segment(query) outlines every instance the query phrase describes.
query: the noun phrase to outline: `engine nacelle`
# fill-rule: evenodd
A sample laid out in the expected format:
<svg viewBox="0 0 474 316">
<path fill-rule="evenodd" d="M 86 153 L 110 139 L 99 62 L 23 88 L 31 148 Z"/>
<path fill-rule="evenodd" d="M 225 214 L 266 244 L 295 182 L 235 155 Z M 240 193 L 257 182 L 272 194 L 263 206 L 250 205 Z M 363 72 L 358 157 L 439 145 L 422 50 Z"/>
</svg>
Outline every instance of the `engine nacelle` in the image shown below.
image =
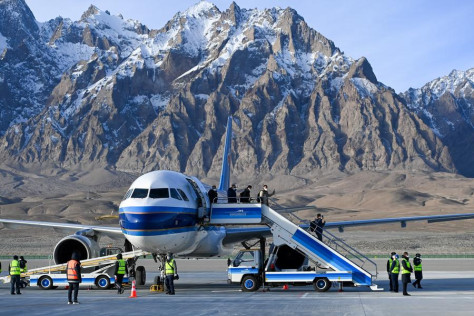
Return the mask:
<svg viewBox="0 0 474 316">
<path fill-rule="evenodd" d="M 98 257 L 100 254 L 100 248 L 97 242 L 85 236 L 79 235 L 71 235 L 66 237 L 59 241 L 54 250 L 53 258 L 56 264 L 65 263 L 71 259 L 73 253 L 76 252 L 79 256 L 80 260 L 88 259 Z"/>
</svg>

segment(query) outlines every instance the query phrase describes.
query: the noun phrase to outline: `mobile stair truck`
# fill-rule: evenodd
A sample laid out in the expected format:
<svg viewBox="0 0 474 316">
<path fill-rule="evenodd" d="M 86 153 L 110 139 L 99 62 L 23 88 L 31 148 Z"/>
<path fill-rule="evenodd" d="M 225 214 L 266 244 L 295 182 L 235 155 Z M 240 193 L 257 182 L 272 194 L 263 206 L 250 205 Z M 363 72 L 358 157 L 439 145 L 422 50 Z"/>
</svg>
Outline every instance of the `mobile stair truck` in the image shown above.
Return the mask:
<svg viewBox="0 0 474 316">
<path fill-rule="evenodd" d="M 100 289 L 107 289 L 115 284 L 115 278 L 113 275 L 114 266 L 117 259 L 116 254 L 112 254 L 85 260 L 81 260 L 82 274 L 81 272 L 82 281 L 81 286 L 94 286 Z M 59 286 L 67 286 L 68 284 L 66 271 L 67 267 L 67 263 L 52 265 L 31 269 L 26 272 L 21 274 L 21 277 L 29 281 L 29 285 L 33 287 L 37 286 L 47 290 L 56 288 Z M 135 258 L 146 255 L 151 253 L 140 250 L 121 253 L 124 260 Z M 1 278 L 4 283 L 10 282 L 9 276 Z M 124 284 L 128 282 L 128 276 L 126 275 L 123 280 Z"/>
<path fill-rule="evenodd" d="M 213 204 L 210 218 L 210 222 L 214 224 L 265 224 L 270 227 L 273 240 L 268 260 L 264 260 L 265 249 L 248 249 L 240 251 L 234 260 L 229 262 L 228 273 L 228 282 L 240 284 L 243 291 L 256 291 L 263 285 L 279 285 L 283 284 L 304 285 L 312 284 L 317 291 L 327 291 L 333 283 L 338 284 L 341 291 L 343 286 L 367 286 L 374 290 L 382 290 L 374 284 L 377 274 L 377 267 L 374 262 L 327 231 L 323 233 L 324 238 L 321 242 L 309 229 L 309 225 L 297 225 L 266 205 L 262 204 L 248 204 L 230 203 L 228 204 Z"/>
</svg>

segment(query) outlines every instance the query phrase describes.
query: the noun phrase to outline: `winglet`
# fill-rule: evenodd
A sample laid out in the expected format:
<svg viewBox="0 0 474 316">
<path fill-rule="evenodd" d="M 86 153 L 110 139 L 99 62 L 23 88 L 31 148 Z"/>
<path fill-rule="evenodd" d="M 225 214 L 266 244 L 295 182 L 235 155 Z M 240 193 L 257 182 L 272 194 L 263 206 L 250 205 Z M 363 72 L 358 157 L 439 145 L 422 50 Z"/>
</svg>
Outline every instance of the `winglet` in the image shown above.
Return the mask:
<svg viewBox="0 0 474 316">
<path fill-rule="evenodd" d="M 219 186 L 218 190 L 226 190 L 229 188 L 230 184 L 230 151 L 232 136 L 232 117 L 230 116 L 228 117 L 227 126 L 226 137 L 224 151 L 224 155 L 223 157 L 221 173 Z"/>
</svg>

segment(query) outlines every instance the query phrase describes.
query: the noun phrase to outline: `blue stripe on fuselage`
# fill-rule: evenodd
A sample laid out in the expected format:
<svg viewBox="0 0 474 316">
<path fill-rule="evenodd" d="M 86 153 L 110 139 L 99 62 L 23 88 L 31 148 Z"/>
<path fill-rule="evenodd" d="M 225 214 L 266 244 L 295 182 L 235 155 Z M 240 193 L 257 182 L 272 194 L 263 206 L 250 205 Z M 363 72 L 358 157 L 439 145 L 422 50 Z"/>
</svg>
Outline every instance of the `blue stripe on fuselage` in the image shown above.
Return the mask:
<svg viewBox="0 0 474 316">
<path fill-rule="evenodd" d="M 123 207 L 119 209 L 119 221 L 123 232 L 132 235 L 136 235 L 132 232 L 162 231 L 162 234 L 169 233 L 170 230 L 180 230 L 187 229 L 187 231 L 194 229 L 197 221 L 197 209 L 180 207 L 160 206 L 132 206 L 130 207 Z"/>
</svg>

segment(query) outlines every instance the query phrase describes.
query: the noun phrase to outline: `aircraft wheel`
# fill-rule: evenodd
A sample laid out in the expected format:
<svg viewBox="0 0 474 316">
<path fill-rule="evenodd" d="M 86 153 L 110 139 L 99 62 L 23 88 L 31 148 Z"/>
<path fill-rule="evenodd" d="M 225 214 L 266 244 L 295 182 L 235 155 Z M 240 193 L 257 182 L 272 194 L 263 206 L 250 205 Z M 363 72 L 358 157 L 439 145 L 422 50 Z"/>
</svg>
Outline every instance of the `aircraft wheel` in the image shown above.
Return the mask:
<svg viewBox="0 0 474 316">
<path fill-rule="evenodd" d="M 53 282 L 51 278 L 52 277 L 47 276 L 43 276 L 39 279 L 38 284 L 38 286 L 42 289 L 48 290 L 53 288 Z"/>
<path fill-rule="evenodd" d="M 326 278 L 319 278 L 314 281 L 314 287 L 316 291 L 320 292 L 324 292 L 328 291 L 331 286 L 331 282 Z"/>
<path fill-rule="evenodd" d="M 145 267 L 141 266 L 138 266 L 136 269 L 136 281 L 137 285 L 145 285 L 146 281 L 146 272 Z"/>
<path fill-rule="evenodd" d="M 110 286 L 110 279 L 108 276 L 104 275 L 101 275 L 97 277 L 95 281 L 96 285 L 99 289 L 103 289 L 104 290 L 109 288 Z"/>
<path fill-rule="evenodd" d="M 252 292 L 258 290 L 258 289 L 260 286 L 259 282 L 255 277 L 251 275 L 248 275 L 244 277 L 241 284 L 242 291 L 247 292 Z"/>
</svg>

